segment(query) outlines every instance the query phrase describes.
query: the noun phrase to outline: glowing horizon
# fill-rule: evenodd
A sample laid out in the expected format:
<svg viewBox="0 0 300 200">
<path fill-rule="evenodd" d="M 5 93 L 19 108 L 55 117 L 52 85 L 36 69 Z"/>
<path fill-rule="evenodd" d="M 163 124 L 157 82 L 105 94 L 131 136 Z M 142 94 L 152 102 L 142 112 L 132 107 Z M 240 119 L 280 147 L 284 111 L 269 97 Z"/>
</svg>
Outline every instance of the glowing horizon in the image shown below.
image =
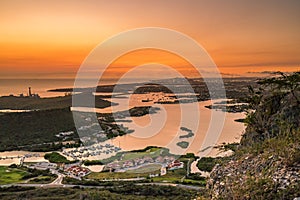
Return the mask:
<svg viewBox="0 0 300 200">
<path fill-rule="evenodd" d="M 225 2 L 195 0 L 185 1 L 172 1 L 168 0 L 160 2 L 138 0 L 106 2 L 108 1 L 48 1 L 38 2 L 11 0 L 0 1 L 0 43 L 2 51 L 0 53 L 0 78 L 73 78 L 80 65 L 92 49 L 109 37 L 122 31 L 135 28 L 150 26 L 162 27 L 176 30 L 190 36 L 206 49 L 224 75 L 252 75 L 247 72 L 278 71 L 295 71 L 300 70 L 300 24 L 299 1 L 295 0 L 282 1 L 278 0 L 254 1 L 245 1 L 229 0 Z M 115 67 L 116 74 L 127 69 L 145 61 L 155 62 L 155 58 L 159 57 L 157 53 L 146 52 L 133 54 L 121 61 L 116 61 Z M 164 54 L 162 59 L 158 59 L 156 62 L 175 66 L 183 72 L 188 72 L 189 68 L 185 68 L 185 64 L 179 59 Z M 194 75 L 186 73 L 187 77 Z M 118 48 L 117 44 L 114 48 Z"/>
</svg>

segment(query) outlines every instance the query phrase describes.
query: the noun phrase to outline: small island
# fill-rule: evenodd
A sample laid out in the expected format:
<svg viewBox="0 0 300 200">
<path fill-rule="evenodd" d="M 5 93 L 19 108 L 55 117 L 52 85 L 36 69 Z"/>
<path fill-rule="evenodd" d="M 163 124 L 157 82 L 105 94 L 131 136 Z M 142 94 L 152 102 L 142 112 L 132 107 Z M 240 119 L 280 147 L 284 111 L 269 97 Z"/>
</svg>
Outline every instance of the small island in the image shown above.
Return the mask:
<svg viewBox="0 0 300 200">
<path fill-rule="evenodd" d="M 195 134 L 192 132 L 193 131 L 185 127 L 184 127 L 179 128 L 183 131 L 187 132 L 189 134 L 179 136 L 180 139 L 193 137 Z"/>
<path fill-rule="evenodd" d="M 177 146 L 178 146 L 182 148 L 182 149 L 186 149 L 189 145 L 189 142 L 183 141 L 179 142 L 178 141 Z"/>
</svg>

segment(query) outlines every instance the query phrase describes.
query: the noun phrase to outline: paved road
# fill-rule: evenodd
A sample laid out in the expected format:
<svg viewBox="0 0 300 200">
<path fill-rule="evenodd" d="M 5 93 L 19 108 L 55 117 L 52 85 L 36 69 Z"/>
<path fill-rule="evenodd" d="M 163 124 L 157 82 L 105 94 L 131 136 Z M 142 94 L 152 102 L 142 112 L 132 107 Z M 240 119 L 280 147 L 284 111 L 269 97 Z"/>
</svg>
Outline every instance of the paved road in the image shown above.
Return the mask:
<svg viewBox="0 0 300 200">
<path fill-rule="evenodd" d="M 63 177 L 64 179 L 65 175 L 61 173 L 56 170 L 53 170 L 52 168 L 51 172 L 52 174 L 56 174 L 58 176 L 57 179 L 56 179 L 51 183 L 48 185 L 62 185 Z"/>
<path fill-rule="evenodd" d="M 51 183 L 49 184 L 52 185 L 62 185 L 62 180 L 63 182 L 64 175 L 61 174 L 57 176 L 59 177 L 56 179 Z"/>
</svg>

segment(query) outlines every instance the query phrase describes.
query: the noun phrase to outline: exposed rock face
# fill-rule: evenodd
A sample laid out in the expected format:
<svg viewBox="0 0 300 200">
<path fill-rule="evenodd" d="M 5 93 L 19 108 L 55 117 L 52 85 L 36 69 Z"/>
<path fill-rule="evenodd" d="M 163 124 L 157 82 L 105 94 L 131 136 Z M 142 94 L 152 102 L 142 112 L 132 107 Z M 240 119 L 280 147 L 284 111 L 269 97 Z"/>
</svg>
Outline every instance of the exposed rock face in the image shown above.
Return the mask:
<svg viewBox="0 0 300 200">
<path fill-rule="evenodd" d="M 270 91 L 270 90 L 260 96 L 258 103 L 253 114 L 248 116 L 248 125 L 239 147 L 235 154 L 231 157 L 230 161 L 226 161 L 220 165 L 216 165 L 211 173 L 207 186 L 210 192 L 212 199 L 293 199 L 300 196 L 300 119 L 299 90 L 293 91 L 293 94 L 285 91 Z"/>
<path fill-rule="evenodd" d="M 211 192 L 212 199 L 258 199 L 262 196 L 269 199 L 275 198 L 279 196 L 283 197 L 287 194 L 284 194 L 286 189 L 289 188 L 299 189 L 300 171 L 300 164 L 290 167 L 286 166 L 281 158 L 273 156 L 266 157 L 268 153 L 255 156 L 251 155 L 245 155 L 236 160 L 232 160 L 224 165 L 216 165 L 210 176 L 208 183 L 208 187 Z M 293 195 L 297 196 L 297 194 L 290 194 L 288 195 Z"/>
</svg>

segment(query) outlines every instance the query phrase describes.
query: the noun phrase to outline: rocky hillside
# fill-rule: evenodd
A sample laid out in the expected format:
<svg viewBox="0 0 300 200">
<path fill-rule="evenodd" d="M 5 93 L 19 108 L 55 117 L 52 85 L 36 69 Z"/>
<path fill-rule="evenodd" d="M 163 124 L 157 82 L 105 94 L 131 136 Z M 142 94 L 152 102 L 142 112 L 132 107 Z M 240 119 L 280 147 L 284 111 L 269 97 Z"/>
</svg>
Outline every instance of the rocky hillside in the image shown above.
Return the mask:
<svg viewBox="0 0 300 200">
<path fill-rule="evenodd" d="M 208 187 L 212 199 L 293 199 L 300 196 L 300 111 L 300 86 L 300 71 L 291 75 L 286 75 L 281 73 L 278 77 L 259 81 L 260 88 L 255 89 L 249 88 L 251 95 L 249 99 L 250 107 L 247 119 L 246 118 L 247 127 L 240 144 L 231 158 L 215 166 L 210 176 Z"/>
</svg>

